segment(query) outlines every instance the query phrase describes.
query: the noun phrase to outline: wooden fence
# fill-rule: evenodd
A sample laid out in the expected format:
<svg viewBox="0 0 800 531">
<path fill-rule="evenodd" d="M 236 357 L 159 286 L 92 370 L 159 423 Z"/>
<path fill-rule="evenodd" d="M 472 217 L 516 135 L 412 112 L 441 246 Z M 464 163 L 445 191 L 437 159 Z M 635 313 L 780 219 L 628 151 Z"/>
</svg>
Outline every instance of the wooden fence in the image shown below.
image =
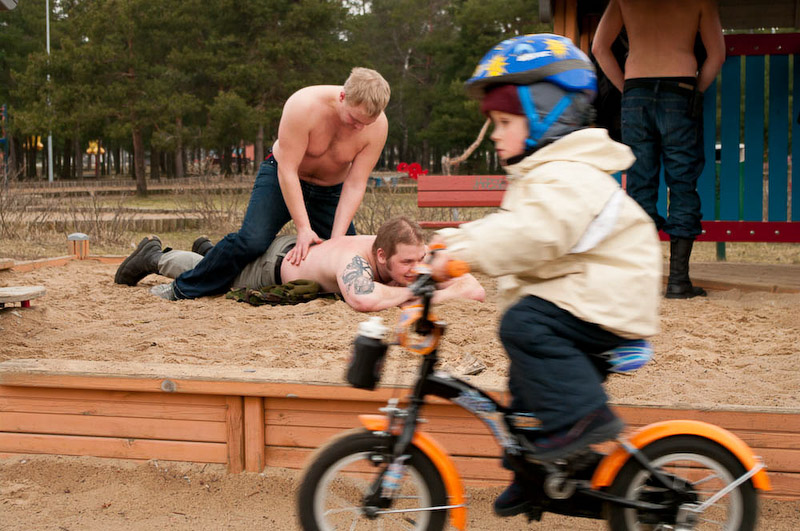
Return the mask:
<svg viewBox="0 0 800 531">
<path fill-rule="evenodd" d="M 388 398 L 405 394 L 405 390 L 388 387 L 369 392 L 329 383 L 300 383 L 305 374 L 298 369 L 298 381 L 273 381 L 268 370 L 145 364 L 54 360 L 14 360 L 0 363 L 0 455 L 33 454 L 85 455 L 110 458 L 171 460 L 226 464 L 230 472 L 261 471 L 266 465 L 300 469 L 311 452 L 335 434 L 357 425 L 357 413 L 374 413 Z M 699 419 L 719 425 L 737 434 L 765 459 L 774 489 L 770 497 L 800 499 L 800 412 L 792 410 L 761 411 L 751 408 L 704 410 L 620 405 L 616 409 L 632 428 L 664 419 Z M 426 429 L 450 452 L 464 480 L 470 484 L 500 484 L 509 480 L 508 472 L 500 467 L 499 450 L 485 425 L 456 406 L 438 400 L 425 408 Z"/>
</svg>

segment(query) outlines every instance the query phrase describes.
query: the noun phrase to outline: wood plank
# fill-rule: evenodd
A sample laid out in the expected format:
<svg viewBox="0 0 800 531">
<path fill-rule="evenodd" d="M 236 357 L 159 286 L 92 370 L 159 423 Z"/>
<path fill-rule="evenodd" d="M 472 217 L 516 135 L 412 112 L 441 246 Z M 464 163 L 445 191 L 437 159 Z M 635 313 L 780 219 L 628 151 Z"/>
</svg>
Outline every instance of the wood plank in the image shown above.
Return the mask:
<svg viewBox="0 0 800 531">
<path fill-rule="evenodd" d="M 93 437 L 0 433 L 0 452 L 11 452 L 31 454 L 76 455 L 129 459 L 157 459 L 211 463 L 226 463 L 226 445 L 218 443 L 165 441 Z"/>
<path fill-rule="evenodd" d="M 741 58 L 733 56 L 726 59 L 722 67 L 721 115 L 720 122 L 720 132 L 721 156 L 719 178 L 719 191 L 720 219 L 731 220 L 739 219 L 738 215 L 739 201 L 739 150 L 741 91 Z"/>
<path fill-rule="evenodd" d="M 270 370 L 257 368 L 246 374 L 241 368 L 222 370 L 205 366 L 188 366 L 177 364 L 151 364 L 96 362 L 73 360 L 10 360 L 0 363 L 0 386 L 57 388 L 92 390 L 127 391 L 178 394 L 235 395 L 246 396 L 315 398 L 326 400 L 333 396 L 343 400 L 385 401 L 396 394 L 405 394 L 396 387 L 385 386 L 373 391 L 355 389 L 343 384 L 301 381 L 308 376 L 302 368 L 297 370 L 297 381 L 275 380 Z"/>
<path fill-rule="evenodd" d="M 768 206 L 767 221 L 787 221 L 788 180 L 789 96 L 789 67 L 788 56 L 782 55 L 774 55 L 770 57 L 769 66 L 768 147 Z"/>
<path fill-rule="evenodd" d="M 266 446 L 286 446 L 308 448 L 317 448 L 344 430 L 337 428 L 332 428 L 287 426 L 277 430 L 270 430 L 266 435 Z M 448 452 L 454 455 L 488 457 L 498 457 L 501 452 L 500 448 L 493 437 L 489 433 L 467 437 L 463 434 L 450 432 L 431 434 L 434 439 L 445 447 Z"/>
<path fill-rule="evenodd" d="M 360 426 L 357 415 L 362 413 L 377 414 L 377 411 L 364 410 L 356 413 L 307 412 L 267 411 L 266 418 L 268 430 L 270 426 L 285 428 L 293 426 L 304 427 L 324 427 L 344 429 Z M 463 435 L 481 435 L 490 433 L 488 427 L 475 417 L 441 417 L 425 414 L 421 417 L 426 421 L 422 428 L 425 432 L 436 433 L 459 433 Z"/>
<path fill-rule="evenodd" d="M 501 191 L 483 191 L 479 192 L 471 191 L 450 191 L 444 192 L 432 191 L 418 196 L 418 207 L 495 207 L 500 205 L 505 192 Z"/>
<path fill-rule="evenodd" d="M 18 302 L 22 302 L 38 298 L 43 296 L 47 293 L 44 287 L 31 285 L 32 286 L 22 286 L 0 287 L 0 304 Z"/>
<path fill-rule="evenodd" d="M 74 256 L 63 256 L 58 257 L 17 262 L 10 269 L 15 272 L 28 272 L 45 267 L 52 267 L 65 265 L 69 262 L 77 258 Z"/>
<path fill-rule="evenodd" d="M 748 56 L 745 61 L 745 91 L 744 136 L 745 155 L 744 168 L 744 192 L 743 219 L 750 221 L 761 221 L 763 217 L 763 180 L 764 136 L 763 132 L 764 120 L 764 98 L 765 56 Z"/>
<path fill-rule="evenodd" d="M 776 410 L 765 410 L 758 408 L 730 408 L 715 410 L 703 410 L 688 408 L 648 406 L 612 405 L 627 423 L 638 426 L 664 420 L 679 419 L 700 420 L 725 427 L 732 430 L 747 430 L 759 432 L 800 433 L 800 412 L 794 409 Z M 267 423 L 281 425 L 293 424 L 314 426 L 319 422 L 328 426 L 350 425 L 349 421 L 342 424 L 338 417 L 346 418 L 350 415 L 357 415 L 363 413 L 377 413 L 375 405 L 368 402 L 326 402 L 322 412 L 316 400 L 274 398 L 270 400 L 266 415 Z M 484 426 L 479 420 L 458 406 L 448 403 L 426 404 L 422 416 L 432 423 L 441 422 L 448 426 L 449 418 L 467 428 L 472 422 L 476 426 Z M 321 413 L 330 415 L 330 419 L 320 418 Z M 483 429 L 476 432 L 483 433 Z"/>
<path fill-rule="evenodd" d="M 796 184 L 800 182 L 800 164 L 792 164 L 791 169 L 791 180 L 792 184 L 790 200 L 791 206 L 790 219 L 796 221 L 800 221 L 800 185 Z M 792 116 L 800 116 L 800 55 L 796 54 L 793 56 L 792 105 Z M 800 137 L 797 133 L 795 122 L 792 123 L 793 133 L 791 136 L 791 156 L 793 161 L 800 161 Z M 800 0 L 795 0 L 796 18 L 800 16 Z"/>
<path fill-rule="evenodd" d="M 244 397 L 244 439 L 245 461 L 245 470 L 249 472 L 261 472 L 265 465 L 264 453 L 265 445 L 265 438 L 264 399 L 259 397 Z"/>
<path fill-rule="evenodd" d="M 428 175 L 420 176 L 418 180 L 417 187 L 418 195 L 424 195 L 430 192 L 476 192 L 481 193 L 495 191 L 504 191 L 507 187 L 508 183 L 506 175 L 499 174 L 497 175 L 460 175 L 456 176 Z"/>
<path fill-rule="evenodd" d="M 578 12 L 578 0 L 566 0 L 565 11 L 565 15 L 564 36 L 572 40 L 574 44 L 579 45 L 579 28 L 577 12 Z"/>
<path fill-rule="evenodd" d="M 79 415 L 64 415 L 21 413 L 0 413 L 0 430 L 6 432 L 113 437 L 213 442 L 226 442 L 225 423 L 215 422 L 154 419 L 150 418 L 106 417 L 95 417 Z"/>
<path fill-rule="evenodd" d="M 800 34 L 796 33 L 787 33 L 783 34 L 733 34 L 725 36 L 726 52 L 726 56 L 743 55 L 754 55 L 758 56 L 769 55 L 776 55 L 795 54 L 800 53 Z M 763 10 L 765 6 L 757 6 L 753 5 L 752 8 L 759 10 Z M 754 27 L 749 25 L 746 27 Z"/>
<path fill-rule="evenodd" d="M 212 406 L 187 404 L 157 403 L 129 401 L 111 401 L 77 400 L 63 399 L 55 400 L 43 398 L 5 398 L 0 390 L 0 412 L 71 414 L 83 415 L 91 417 L 101 417 L 105 416 L 116 417 L 170 419 L 181 420 L 201 420 L 223 422 L 225 418 L 226 406 Z"/>
<path fill-rule="evenodd" d="M 291 398 L 271 398 L 267 410 L 272 411 L 279 411 L 287 413 L 309 413 L 316 414 L 322 411 L 329 413 L 357 414 L 370 413 L 379 414 L 378 408 L 384 406 L 384 400 L 379 399 L 368 401 L 341 401 L 329 400 L 322 403 L 317 399 Z M 444 417 L 462 419 L 468 418 L 473 420 L 474 415 L 448 401 L 430 397 L 431 401 L 426 403 L 423 409 L 423 417 Z M 489 392 L 488 394 L 501 402 L 506 402 L 505 392 Z M 397 396 L 401 399 L 399 404 L 402 408 L 406 402 L 405 397 L 406 391 Z"/>
<path fill-rule="evenodd" d="M 566 0 L 553 0 L 553 23 L 554 33 L 560 35 L 564 35 L 566 27 Z"/>
<path fill-rule="evenodd" d="M 245 461 L 244 455 L 243 412 L 243 398 L 238 396 L 229 396 L 226 400 L 228 407 L 226 418 L 227 463 L 229 472 L 234 473 L 238 473 L 244 471 Z"/>
<path fill-rule="evenodd" d="M 225 406 L 225 397 L 205 394 L 164 393 L 163 391 L 153 392 L 110 391 L 87 389 L 68 389 L 33 387 L 6 386 L 0 385 L 0 396 L 5 397 L 38 398 L 50 399 L 54 401 L 67 400 L 87 400 L 117 402 L 166 403 L 175 404 Z"/>
<path fill-rule="evenodd" d="M 794 499 L 800 498 L 800 473 L 777 473 L 768 471 L 769 478 L 771 482 L 773 490 L 765 495 L 770 498 L 775 497 Z"/>
<path fill-rule="evenodd" d="M 676 408 L 642 407 L 619 405 L 613 405 L 614 410 L 618 412 L 627 423 L 638 425 L 642 425 L 665 420 L 675 419 L 698 420 L 718 425 L 730 430 L 748 430 L 782 432 L 800 432 L 800 415 L 793 412 L 775 412 L 740 409 L 720 410 L 701 410 Z"/>
<path fill-rule="evenodd" d="M 761 448 L 753 449 L 754 453 L 762 457 L 767 466 L 768 472 L 780 472 L 795 473 L 800 472 L 800 450 L 796 449 L 783 449 Z"/>
</svg>

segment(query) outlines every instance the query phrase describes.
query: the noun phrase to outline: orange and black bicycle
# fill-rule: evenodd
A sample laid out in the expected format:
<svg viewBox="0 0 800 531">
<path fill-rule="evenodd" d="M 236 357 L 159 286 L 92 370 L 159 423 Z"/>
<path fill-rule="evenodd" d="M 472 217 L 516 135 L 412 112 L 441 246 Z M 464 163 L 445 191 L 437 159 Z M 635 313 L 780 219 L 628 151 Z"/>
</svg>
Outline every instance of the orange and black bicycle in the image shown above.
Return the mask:
<svg viewBox="0 0 800 531">
<path fill-rule="evenodd" d="M 317 451 L 307 465 L 298 494 L 298 509 L 303 530 L 309 531 L 376 529 L 442 530 L 448 522 L 457 530 L 467 527 L 465 489 L 451 457 L 431 436 L 418 430 L 426 397 L 435 396 L 456 403 L 483 421 L 497 440 L 507 464 L 530 485 L 529 520 L 540 520 L 544 512 L 606 520 L 612 530 L 752 530 L 757 526 L 758 492 L 771 489 L 763 463 L 741 439 L 720 427 L 699 421 L 675 420 L 654 423 L 618 440 L 608 454 L 587 450 L 555 463 L 541 463 L 526 449 L 525 434 L 530 434 L 531 414 L 512 411 L 469 383 L 437 370 L 437 347 L 446 327 L 429 312 L 436 283 L 429 268 L 424 265 L 412 289 L 422 300 L 422 305 L 402 312 L 396 342 L 422 356 L 418 375 L 409 395 L 401 403 L 393 398 L 380 414 L 359 416 L 363 427 L 340 434 Z M 382 331 L 374 320 L 361 329 L 348 372 L 348 381 L 359 388 L 375 388 L 387 346 L 381 339 Z"/>
</svg>

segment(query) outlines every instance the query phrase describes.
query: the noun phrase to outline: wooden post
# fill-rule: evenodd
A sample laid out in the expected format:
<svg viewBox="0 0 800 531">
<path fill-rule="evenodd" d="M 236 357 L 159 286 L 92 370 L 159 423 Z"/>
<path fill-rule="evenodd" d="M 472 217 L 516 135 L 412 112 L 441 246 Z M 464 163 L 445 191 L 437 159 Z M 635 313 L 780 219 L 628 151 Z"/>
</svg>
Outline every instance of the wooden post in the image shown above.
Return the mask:
<svg viewBox="0 0 800 531">
<path fill-rule="evenodd" d="M 565 35 L 566 19 L 566 0 L 555 0 L 553 8 L 553 21 L 554 33 L 560 35 Z"/>
<path fill-rule="evenodd" d="M 265 466 L 265 399 L 258 397 L 248 396 L 244 398 L 244 434 L 245 470 L 249 472 L 262 472 Z"/>
<path fill-rule="evenodd" d="M 226 423 L 227 463 L 229 472 L 234 473 L 238 473 L 244 471 L 244 448 L 243 425 L 243 398 L 240 396 L 227 396 L 226 401 L 227 410 L 226 413 Z"/>
<path fill-rule="evenodd" d="M 82 260 L 88 258 L 89 254 L 89 238 L 86 234 L 80 233 L 75 233 L 68 235 L 68 252 L 76 258 Z"/>
<path fill-rule="evenodd" d="M 565 12 L 564 35 L 573 41 L 574 44 L 579 45 L 580 37 L 577 16 L 577 6 L 578 0 L 566 0 Z"/>
</svg>

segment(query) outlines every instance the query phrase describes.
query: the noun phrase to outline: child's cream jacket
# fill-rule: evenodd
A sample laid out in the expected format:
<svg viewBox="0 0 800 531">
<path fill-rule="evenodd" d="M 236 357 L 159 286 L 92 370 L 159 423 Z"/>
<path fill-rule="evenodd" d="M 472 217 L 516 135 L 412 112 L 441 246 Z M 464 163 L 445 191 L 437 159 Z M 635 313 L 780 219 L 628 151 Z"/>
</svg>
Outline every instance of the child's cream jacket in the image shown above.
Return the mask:
<svg viewBox="0 0 800 531">
<path fill-rule="evenodd" d="M 655 226 L 649 216 L 623 191 L 611 174 L 628 168 L 635 159 L 629 147 L 609 139 L 606 129 L 592 128 L 574 132 L 541 149 L 517 164 L 507 167 L 508 185 L 499 211 L 456 229 L 444 229 L 438 232 L 444 238 L 453 257 L 465 260 L 476 270 L 497 278 L 502 305 L 509 306 L 525 295 L 533 295 L 550 301 L 581 319 L 596 324 L 625 338 L 645 338 L 658 332 L 662 277 L 662 253 Z"/>
</svg>

